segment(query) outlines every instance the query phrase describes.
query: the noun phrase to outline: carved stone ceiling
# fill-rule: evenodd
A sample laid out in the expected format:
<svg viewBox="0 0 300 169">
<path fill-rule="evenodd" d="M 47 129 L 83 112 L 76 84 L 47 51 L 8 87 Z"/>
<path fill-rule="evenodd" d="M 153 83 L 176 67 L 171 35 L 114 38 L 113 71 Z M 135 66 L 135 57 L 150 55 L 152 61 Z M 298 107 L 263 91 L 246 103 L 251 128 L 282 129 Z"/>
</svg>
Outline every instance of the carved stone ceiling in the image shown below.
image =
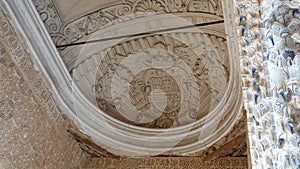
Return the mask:
<svg viewBox="0 0 300 169">
<path fill-rule="evenodd" d="M 209 147 L 216 143 L 231 132 L 233 127 L 239 120 L 241 116 L 241 110 L 239 76 L 233 69 L 239 63 L 233 58 L 229 57 L 226 40 L 226 35 L 223 23 L 204 26 L 199 28 L 191 25 L 223 20 L 221 1 L 215 0 L 132 0 L 128 1 L 88 0 L 83 1 L 75 0 L 33 0 L 40 15 L 48 31 L 59 51 L 65 65 L 73 79 L 74 88 L 88 104 L 98 109 L 96 114 L 83 111 L 81 107 L 76 108 L 76 102 L 74 102 L 77 119 L 73 119 L 78 127 L 92 142 L 117 155 L 142 156 L 164 154 L 175 154 L 183 155 L 192 154 L 203 150 L 210 151 Z M 104 135 L 123 143 L 124 147 L 119 147 L 120 151 L 102 139 Z M 108 118 L 109 122 L 104 123 L 113 126 L 117 133 L 104 134 L 102 117 Z M 174 28 L 174 27 L 190 26 L 184 29 L 161 32 L 157 30 Z M 92 43 L 77 45 L 72 44 L 87 41 L 97 41 Z M 237 134 L 217 146 L 225 144 L 240 134 Z M 245 141 L 242 141 L 240 148 L 244 150 Z M 139 32 L 139 36 L 125 37 Z M 96 40 L 110 37 L 110 40 L 102 41 Z M 145 148 L 144 153 L 134 149 Z M 121 130 L 124 138 L 118 136 Z M 157 33 L 143 34 L 152 31 Z"/>
<path fill-rule="evenodd" d="M 85 1 L 79 0 L 53 0 L 53 2 L 55 5 L 57 10 L 60 15 L 61 19 L 66 22 L 80 17 L 84 15 L 102 8 L 110 6 L 112 4 L 117 4 L 118 2 L 122 2 L 122 0 L 83 0 Z"/>
</svg>

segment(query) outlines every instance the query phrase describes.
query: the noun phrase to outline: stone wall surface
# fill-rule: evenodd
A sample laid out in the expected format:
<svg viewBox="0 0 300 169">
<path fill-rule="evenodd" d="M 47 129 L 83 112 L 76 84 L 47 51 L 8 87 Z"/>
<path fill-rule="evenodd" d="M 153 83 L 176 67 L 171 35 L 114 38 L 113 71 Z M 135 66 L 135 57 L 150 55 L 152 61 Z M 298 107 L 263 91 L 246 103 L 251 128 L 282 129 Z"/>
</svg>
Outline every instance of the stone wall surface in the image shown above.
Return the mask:
<svg viewBox="0 0 300 169">
<path fill-rule="evenodd" d="M 54 101 L 50 92 L 44 83 L 42 75 L 35 68 L 30 55 L 26 52 L 26 48 L 13 29 L 11 24 L 3 11 L 0 11 L 0 127 L 0 169 L 25 169 L 34 168 L 38 169 L 45 168 L 51 169 L 58 168 L 58 169 L 79 168 L 79 163 L 84 156 L 76 141 L 67 133 L 68 123 L 62 114 Z"/>
</svg>

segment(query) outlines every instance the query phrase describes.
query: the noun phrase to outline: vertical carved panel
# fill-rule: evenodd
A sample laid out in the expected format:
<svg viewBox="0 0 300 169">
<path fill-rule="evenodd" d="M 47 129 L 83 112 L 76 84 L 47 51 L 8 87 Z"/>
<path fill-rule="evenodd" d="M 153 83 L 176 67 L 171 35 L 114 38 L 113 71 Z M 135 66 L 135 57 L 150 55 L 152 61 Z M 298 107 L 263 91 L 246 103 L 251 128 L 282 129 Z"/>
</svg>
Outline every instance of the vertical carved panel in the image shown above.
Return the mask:
<svg viewBox="0 0 300 169">
<path fill-rule="evenodd" d="M 241 60 L 241 66 L 244 94 L 245 106 L 247 110 L 249 140 L 250 144 L 251 159 L 253 168 L 296 168 L 299 164 L 300 154 L 299 156 L 300 144 L 299 130 L 299 94 L 298 90 L 299 86 L 299 68 L 299 41 L 298 43 L 300 23 L 299 19 L 299 3 L 291 1 L 285 1 L 266 0 L 262 1 L 237 1 L 238 16 L 237 20 Z"/>
</svg>

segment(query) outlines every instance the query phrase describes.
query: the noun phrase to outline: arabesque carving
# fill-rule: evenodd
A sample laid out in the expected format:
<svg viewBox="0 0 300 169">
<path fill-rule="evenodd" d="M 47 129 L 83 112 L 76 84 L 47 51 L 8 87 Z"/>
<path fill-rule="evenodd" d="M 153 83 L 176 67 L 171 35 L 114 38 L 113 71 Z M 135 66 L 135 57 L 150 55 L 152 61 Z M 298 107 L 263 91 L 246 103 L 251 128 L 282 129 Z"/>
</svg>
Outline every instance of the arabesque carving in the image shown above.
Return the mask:
<svg viewBox="0 0 300 169">
<path fill-rule="evenodd" d="M 194 32 L 182 32 L 166 34 L 168 36 L 177 36 L 193 48 L 193 44 L 199 50 L 195 53 L 200 56 L 195 57 L 189 48 L 183 45 L 172 49 L 173 41 L 161 35 L 152 35 L 148 37 L 139 37 L 135 39 L 127 39 L 114 46 L 107 43 L 97 48 L 95 43 L 80 51 L 79 52 L 80 48 L 69 48 L 68 58 L 63 55 L 61 59 L 57 52 L 53 50 L 39 52 L 46 54 L 50 51 L 51 55 L 40 55 L 35 57 L 41 60 L 45 67 L 45 72 L 50 74 L 51 78 L 55 80 L 52 86 L 57 87 L 56 93 L 62 105 L 73 119 L 78 127 L 93 140 L 107 150 L 122 156 L 143 156 L 155 155 L 163 153 L 188 154 L 204 149 L 212 144 L 225 135 L 240 117 L 240 95 L 238 74 L 235 70 L 236 66 L 236 58 L 228 58 L 225 39 L 218 35 L 226 33 L 222 30 L 223 25 L 203 27 L 203 31 L 212 28 L 210 34 L 196 33 L 199 29 Z M 94 95 L 107 94 L 104 92 L 95 93 L 100 84 L 104 86 L 106 82 L 99 82 L 105 73 L 117 72 L 111 79 L 127 81 L 121 78 L 117 73 L 125 73 L 132 78 L 127 82 L 134 82 L 134 77 L 140 77 L 137 72 L 130 76 L 132 72 L 136 71 L 134 67 L 129 67 L 132 57 L 143 55 L 154 60 L 155 52 L 150 53 L 147 46 L 155 47 L 156 51 L 163 50 L 160 54 L 174 59 L 175 61 L 165 63 L 170 64 L 176 63 L 178 70 L 187 67 L 191 72 L 184 71 L 172 73 L 172 68 L 169 72 L 162 69 L 158 75 L 165 75 L 161 79 L 166 79 L 170 82 L 176 82 L 178 86 L 175 90 L 181 89 L 180 100 L 194 98 L 195 102 L 189 102 L 198 107 L 199 93 L 193 96 L 194 92 L 185 92 L 185 88 L 199 87 L 198 80 L 205 89 L 201 92 L 204 104 L 211 108 L 201 106 L 203 110 L 213 108 L 208 114 L 199 112 L 188 107 L 181 106 L 180 111 L 189 108 L 190 112 L 179 113 L 179 116 L 191 117 L 194 121 L 187 121 L 180 119 L 172 119 L 172 123 L 178 124 L 178 129 L 165 123 L 156 126 L 151 124 L 147 126 L 142 126 L 127 124 L 116 118 L 112 118 L 97 108 L 101 100 L 93 100 Z M 54 3 L 50 1 L 34 1 L 50 34 L 56 45 L 65 44 L 93 39 L 93 35 L 101 37 L 109 37 L 109 35 L 122 35 L 122 31 L 116 27 L 129 23 L 132 27 L 130 15 L 134 16 L 134 24 L 147 25 L 146 27 L 135 27 L 128 32 L 142 29 L 147 31 L 153 29 L 172 27 L 173 20 L 160 14 L 170 13 L 177 18 L 181 17 L 193 24 L 222 19 L 221 1 L 192 0 L 188 1 L 148 1 L 141 0 L 122 2 L 75 19 L 67 22 L 61 20 Z M 164 81 L 158 85 L 160 89 L 151 84 L 153 96 L 159 96 L 155 92 L 159 93 L 162 87 L 168 94 Z M 114 102 L 119 100 L 113 94 L 119 94 L 115 92 L 111 95 L 114 104 L 134 103 L 135 97 L 131 96 L 131 101 Z M 127 93 L 123 84 L 128 85 L 127 83 L 113 83 L 105 89 L 119 85 L 122 92 Z M 167 96 L 160 101 L 150 105 L 162 104 L 169 108 L 166 103 L 172 103 L 166 99 L 172 99 Z M 29 38 L 30 40 L 43 39 L 49 46 L 53 46 L 46 37 L 40 38 Z M 50 21 L 47 13 L 48 9 L 53 9 L 51 14 L 54 18 Z M 198 39 L 206 39 L 208 43 L 204 42 L 198 44 L 193 41 Z M 68 70 L 63 67 L 62 59 L 69 60 L 65 64 Z M 149 20 L 144 20 L 144 16 L 156 16 Z M 41 58 L 54 55 L 49 61 Z M 169 129 L 149 129 L 149 127 L 160 127 Z M 102 75 L 94 79 L 95 71 Z M 164 117 L 170 112 L 164 112 L 158 117 Z M 17 2 L 20 4 L 26 7 L 26 2 Z M 209 40 L 221 45 L 210 44 Z M 80 52 L 85 56 L 77 58 Z M 167 75 L 175 75 L 172 80 Z M 147 58 L 144 63 L 144 65 L 149 64 Z M 116 56 L 116 60 L 111 59 L 111 56 Z M 71 77 L 66 71 L 71 71 Z M 174 98 L 179 102 L 179 96 Z M 149 124 L 149 119 L 143 119 Z M 151 82 L 156 83 L 154 78 Z M 66 50 L 60 52 L 65 54 Z M 53 5 L 46 5 L 51 2 Z M 54 23 L 51 28 L 48 26 Z M 136 107 L 141 106 L 136 103 Z M 31 19 L 30 23 L 34 23 Z M 159 43 L 151 43 L 155 41 Z"/>
<path fill-rule="evenodd" d="M 97 80 L 95 86 L 97 103 L 100 109 L 117 118 L 129 122 L 118 111 L 116 106 L 116 101 L 112 93 L 120 90 L 112 89 L 112 80 L 117 71 L 117 68 L 121 66 L 125 58 L 133 54 L 138 55 L 138 58 L 148 57 L 148 55 L 158 56 L 162 55 L 162 62 L 173 63 L 165 71 L 170 72 L 162 76 L 160 68 L 157 72 L 152 72 L 151 66 L 142 73 L 134 74 L 132 68 L 124 67 L 120 71 L 122 78 L 118 84 L 124 84 L 129 80 L 129 92 L 130 102 L 128 99 L 126 105 L 133 104 L 138 110 L 145 111 L 149 109 L 151 104 L 149 99 L 151 91 L 155 89 L 166 90 L 168 88 L 169 92 L 165 92 L 161 93 L 157 90 L 154 97 L 159 107 L 165 107 L 166 113 L 161 114 L 159 119 L 161 108 L 155 108 L 149 112 L 158 112 L 158 115 L 154 116 L 156 120 L 150 123 L 137 124 L 146 127 L 151 127 L 166 128 L 183 125 L 201 118 L 205 116 L 214 107 L 220 102 L 224 94 L 226 86 L 224 86 L 229 78 L 229 66 L 227 62 L 227 49 L 223 48 L 225 40 L 222 38 L 207 34 L 213 41 L 219 41 L 219 49 L 214 56 L 209 54 L 213 54 L 208 47 L 203 46 L 204 51 L 203 56 L 199 57 L 185 44 L 166 35 L 161 35 L 151 36 L 133 40 L 119 44 L 109 50 L 105 56 L 101 56 L 104 52 L 102 51 L 88 60 L 94 60 L 95 65 L 97 58 L 101 58 L 97 72 L 96 78 Z M 77 65 L 76 74 L 84 75 L 89 79 L 93 79 L 93 77 L 88 77 L 95 68 L 85 69 L 90 62 L 86 61 L 82 64 Z M 182 72 L 172 73 L 173 67 L 180 66 L 182 70 L 186 71 L 187 67 L 181 67 L 181 61 L 190 67 L 192 75 L 187 72 Z M 187 105 L 184 106 L 187 111 L 178 115 L 182 102 L 186 104 L 191 102 L 199 104 L 193 108 Z M 196 48 L 204 44 L 200 41 L 202 35 L 194 34 L 190 37 L 196 37 L 199 39 L 193 42 L 193 47 Z M 194 84 L 189 86 L 195 90 L 185 88 L 183 84 L 189 82 L 188 78 L 194 78 Z M 213 69 L 218 71 L 209 71 L 210 68 L 203 66 L 205 62 L 207 65 L 214 64 Z M 151 60 L 144 60 L 148 64 L 159 65 L 158 62 L 153 64 Z M 147 48 L 153 49 L 157 49 L 159 53 L 154 53 Z M 190 120 L 183 120 L 186 113 L 188 114 Z M 130 65 L 141 65 L 138 60 Z M 79 82 L 80 85 L 86 87 L 85 83 Z M 175 105 L 168 107 L 168 102 Z M 162 99 L 166 93 L 167 100 Z M 123 110 L 130 113 L 134 110 Z M 161 85 L 168 85 L 164 87 L 157 87 Z M 122 85 L 118 85 L 122 88 L 127 88 Z M 151 59 L 161 60 L 158 58 L 150 58 Z M 131 74 L 125 75 L 124 71 Z M 157 81 L 152 79 L 157 76 Z M 180 78 L 174 81 L 174 77 Z M 204 62 L 202 61 L 212 59 L 212 60 Z M 131 51 L 125 49 L 135 49 Z M 182 97 L 180 92 L 184 92 Z M 176 55 L 178 58 L 170 55 Z M 190 98 L 187 100 L 181 98 Z M 176 106 L 176 102 L 178 102 L 177 109 Z M 75 79 L 79 79 L 76 75 Z M 134 93 L 139 91 L 141 93 Z M 182 37 L 188 37 L 183 35 Z M 183 106 L 181 109 L 184 110 Z"/>
<path fill-rule="evenodd" d="M 127 21 L 134 18 L 138 17 L 146 17 L 147 15 L 151 15 L 163 13 L 178 14 L 190 12 L 207 13 L 222 17 L 223 15 L 221 1 L 219 0 L 157 0 L 133 0 L 121 2 L 117 4 L 113 4 L 109 7 L 95 11 L 89 14 L 76 19 L 67 23 L 62 20 L 55 6 L 55 2 L 52 0 L 33 0 L 33 4 L 34 3 L 49 33 L 53 40 L 56 45 L 62 45 L 71 43 L 76 41 L 104 27 L 118 23 Z"/>
</svg>

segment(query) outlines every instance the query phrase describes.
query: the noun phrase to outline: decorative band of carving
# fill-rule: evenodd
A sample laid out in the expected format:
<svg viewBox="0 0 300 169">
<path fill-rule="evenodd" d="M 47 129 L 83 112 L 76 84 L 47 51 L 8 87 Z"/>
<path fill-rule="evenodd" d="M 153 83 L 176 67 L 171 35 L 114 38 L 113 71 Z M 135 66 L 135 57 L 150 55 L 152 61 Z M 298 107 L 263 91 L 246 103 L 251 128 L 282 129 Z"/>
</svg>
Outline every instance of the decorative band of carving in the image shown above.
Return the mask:
<svg viewBox="0 0 300 169">
<path fill-rule="evenodd" d="M 138 169 L 149 168 L 166 168 L 179 169 L 186 168 L 184 169 L 207 168 L 231 168 L 242 169 L 247 168 L 247 157 L 234 158 L 222 157 L 217 159 L 210 162 L 203 162 L 201 158 L 197 157 L 179 157 L 181 158 L 175 157 L 157 157 L 155 158 L 133 159 L 118 159 L 120 160 L 109 158 L 94 158 L 84 161 L 84 168 L 88 168 L 92 169 L 101 168 L 116 167 L 121 166 L 125 169 L 130 169 L 134 168 Z"/>
<path fill-rule="evenodd" d="M 135 15 L 135 17 L 147 17 L 147 15 L 150 15 L 166 13 L 178 14 L 185 13 L 205 13 L 215 15 L 221 17 L 223 16 L 221 1 L 219 0 L 154 0 L 150 1 L 146 0 L 134 0 L 128 1 L 113 5 L 109 7 L 103 8 L 69 22 L 65 23 L 61 18 L 56 8 L 53 0 L 33 0 L 33 1 L 42 19 L 52 38 L 56 45 L 62 45 L 71 43 L 76 41 L 90 34 L 95 32 L 103 27 L 126 21 L 127 21 L 133 18 L 129 16 Z"/>
</svg>

